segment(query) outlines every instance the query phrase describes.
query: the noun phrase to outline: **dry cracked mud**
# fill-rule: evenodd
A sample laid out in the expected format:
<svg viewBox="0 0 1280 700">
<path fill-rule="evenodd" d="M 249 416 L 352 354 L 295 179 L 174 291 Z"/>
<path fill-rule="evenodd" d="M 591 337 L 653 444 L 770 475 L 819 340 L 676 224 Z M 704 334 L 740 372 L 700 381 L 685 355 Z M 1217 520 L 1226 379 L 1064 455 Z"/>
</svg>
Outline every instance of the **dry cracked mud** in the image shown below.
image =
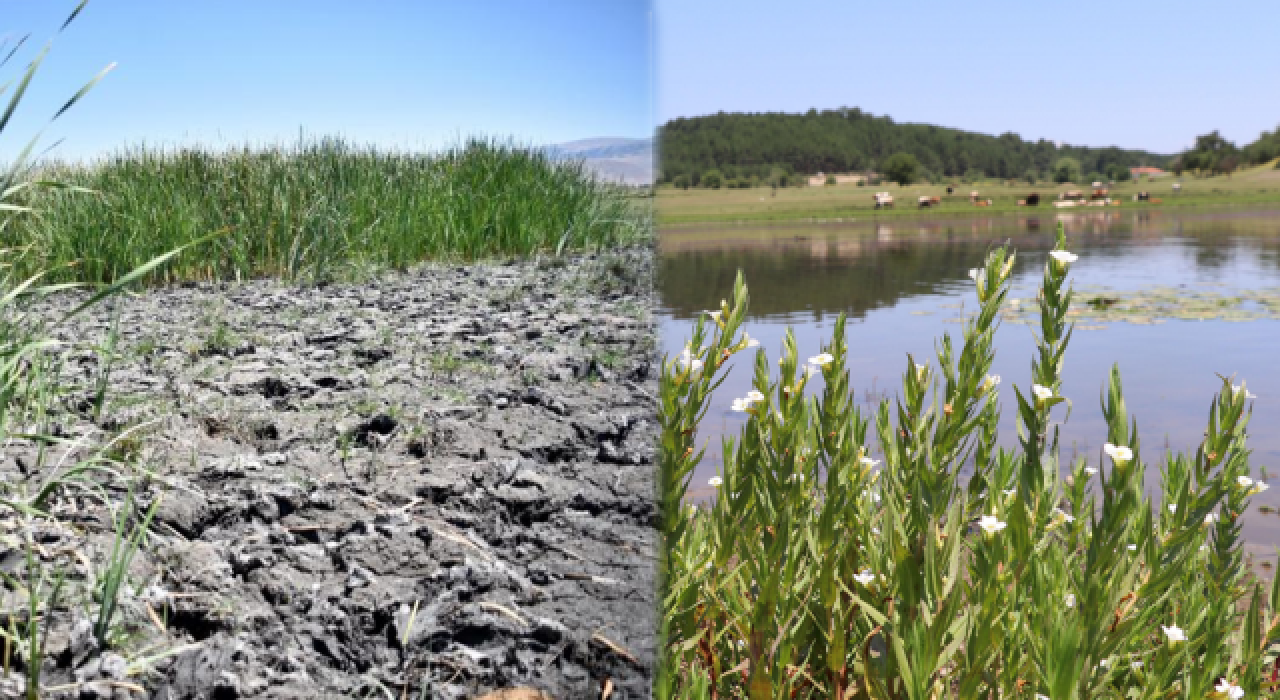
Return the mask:
<svg viewBox="0 0 1280 700">
<path fill-rule="evenodd" d="M 0 590 L 0 609 L 17 611 L 26 605 L 23 536 L 30 534 L 44 572 L 65 571 L 64 604 L 48 618 L 42 683 L 49 698 L 186 698 L 473 697 L 498 688 L 529 685 L 557 698 L 598 697 L 607 681 L 615 699 L 649 698 L 655 624 L 656 513 L 653 493 L 657 403 L 650 250 L 632 249 L 596 255 L 462 266 L 431 265 L 357 284 L 298 287 L 267 281 L 165 288 L 114 300 L 59 330 L 62 390 L 43 427 L 66 442 L 44 450 L 32 442 L 12 439 L 0 458 L 0 495 L 25 493 L 99 444 L 132 468 L 120 478 L 93 476 L 98 488 L 64 488 L 48 506 L 53 518 L 27 518 L 0 507 L 0 568 L 11 578 Z M 133 560 L 106 648 L 92 634 L 98 606 L 91 591 L 113 546 L 114 512 L 137 522 L 155 505 L 150 531 Z M 101 352 L 118 311 L 118 336 L 104 408 L 95 418 L 95 386 L 106 366 Z M 0 671 L 0 698 L 17 697 L 27 670 L 14 662 L 7 678 Z M 37 302 L 35 313 L 67 307 L 79 297 L 66 293 Z"/>
</svg>

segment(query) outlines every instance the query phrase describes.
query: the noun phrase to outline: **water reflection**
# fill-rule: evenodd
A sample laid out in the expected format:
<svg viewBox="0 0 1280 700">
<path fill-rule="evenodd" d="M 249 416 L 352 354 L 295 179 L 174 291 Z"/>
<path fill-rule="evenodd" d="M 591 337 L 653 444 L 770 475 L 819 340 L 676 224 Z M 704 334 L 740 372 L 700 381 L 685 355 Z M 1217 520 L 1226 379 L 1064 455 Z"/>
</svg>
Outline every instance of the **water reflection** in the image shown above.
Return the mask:
<svg viewBox="0 0 1280 700">
<path fill-rule="evenodd" d="M 967 282 L 967 270 L 980 263 L 989 247 L 1008 242 L 1020 253 L 1015 272 L 1025 273 L 1030 265 L 1039 273 L 1043 258 L 1026 254 L 1051 250 L 1056 222 L 1062 219 L 1087 258 L 1077 271 L 1103 260 L 1122 267 L 1140 266 L 1156 250 L 1176 244 L 1193 256 L 1190 266 L 1202 272 L 1246 273 L 1241 283 L 1275 284 L 1276 277 L 1261 278 L 1246 269 L 1230 269 L 1242 254 L 1261 270 L 1280 271 L 1280 239 L 1274 236 L 1280 211 L 1229 215 L 1176 216 L 1148 211 L 1127 214 L 1107 212 L 1039 217 L 996 217 L 967 220 L 745 228 L 741 227 L 685 228 L 662 232 L 659 245 L 662 260 L 660 284 L 665 312 L 678 319 L 690 319 L 701 309 L 716 308 L 740 268 L 745 272 L 752 291 L 751 319 L 767 319 L 811 310 L 817 320 L 825 313 L 845 311 L 859 319 L 869 310 L 891 306 L 904 297 L 939 292 Z M 1168 272 L 1146 271 L 1137 277 L 1155 285 L 1185 283 L 1186 264 L 1180 262 Z M 1113 281 L 1126 287 L 1123 277 Z"/>
<path fill-rule="evenodd" d="M 943 332 L 960 333 L 954 322 L 973 306 L 968 270 L 980 263 L 989 247 L 1008 242 L 1018 251 L 1013 296 L 1034 296 L 1058 220 L 1066 222 L 1070 249 L 1080 255 L 1071 272 L 1076 288 L 1139 289 L 1160 286 L 1197 290 L 1251 289 L 1280 286 L 1280 210 L 1198 214 L 1113 209 L 1028 216 L 753 227 L 682 228 L 664 231 L 660 239 L 661 332 L 664 352 L 677 353 L 690 333 L 690 319 L 727 296 L 739 268 L 744 271 L 752 296 L 746 330 L 775 358 L 787 326 L 795 328 L 802 355 L 815 354 L 841 311 L 850 314 L 851 381 L 868 404 L 896 392 L 907 351 L 919 358 L 932 358 L 936 340 Z M 1131 413 L 1137 417 L 1151 488 L 1156 488 L 1163 451 L 1194 449 L 1202 434 L 1210 397 L 1221 385 L 1215 373 L 1243 377 L 1258 396 L 1250 433 L 1254 467 L 1280 472 L 1280 378 L 1273 356 L 1280 337 L 1280 322 L 1270 319 L 1247 322 L 1173 320 L 1157 325 L 1108 324 L 1105 330 L 1076 332 L 1066 358 L 1063 392 L 1076 405 L 1062 433 L 1065 456 L 1077 451 L 1095 464 L 1106 433 L 1096 399 L 1113 363 L 1120 363 Z M 718 468 L 720 435 L 738 433 L 742 417 L 729 411 L 730 401 L 750 389 L 750 358 L 738 358 L 709 411 L 702 438 L 710 441 L 706 460 L 694 480 L 694 496 L 706 498 L 714 491 L 704 486 Z M 1033 342 L 1028 326 L 1006 324 L 997 331 L 995 372 L 1004 376 L 1002 442 L 1011 447 L 1016 444 L 1011 383 L 1027 387 Z M 1261 514 L 1255 506 L 1280 507 L 1279 487 L 1258 496 L 1245 521 L 1245 535 L 1254 545 L 1280 543 L 1280 517 Z"/>
</svg>

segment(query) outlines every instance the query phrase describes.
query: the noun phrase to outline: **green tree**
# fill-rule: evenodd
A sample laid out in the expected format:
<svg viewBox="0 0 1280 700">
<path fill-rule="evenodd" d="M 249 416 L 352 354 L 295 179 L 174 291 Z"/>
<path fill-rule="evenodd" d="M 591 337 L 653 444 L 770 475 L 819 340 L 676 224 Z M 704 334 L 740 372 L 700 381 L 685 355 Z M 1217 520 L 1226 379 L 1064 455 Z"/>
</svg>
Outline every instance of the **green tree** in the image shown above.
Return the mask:
<svg viewBox="0 0 1280 700">
<path fill-rule="evenodd" d="M 886 178 L 901 185 L 908 185 L 916 179 L 920 170 L 920 163 L 914 155 L 904 152 L 897 152 L 885 160 L 882 165 L 882 172 Z"/>
<path fill-rule="evenodd" d="M 702 174 L 701 181 L 702 186 L 713 189 L 718 189 L 723 185 L 724 178 L 720 170 L 712 168 Z"/>
<path fill-rule="evenodd" d="M 1023 177 L 1027 184 L 1034 185 L 1038 182 L 1038 173 L 1034 169 L 1030 169 L 1025 172 Z"/>
<path fill-rule="evenodd" d="M 837 184 L 836 177 L 833 175 L 827 175 L 825 179 L 825 186 L 833 186 Z"/>
<path fill-rule="evenodd" d="M 1107 174 L 1110 179 L 1117 182 L 1121 182 L 1129 180 L 1131 175 L 1130 169 L 1117 163 L 1113 163 L 1107 167 Z"/>
<path fill-rule="evenodd" d="M 676 188 L 683 189 L 688 189 L 690 185 L 690 177 L 686 174 L 683 173 L 675 176 L 673 180 L 673 184 Z"/>
<path fill-rule="evenodd" d="M 1081 167 L 1079 161 L 1069 156 L 1065 156 L 1058 159 L 1055 163 L 1053 169 L 1053 180 L 1058 183 L 1075 182 L 1080 179 L 1081 171 Z"/>
<path fill-rule="evenodd" d="M 1229 176 L 1239 167 L 1240 157 L 1235 153 L 1229 153 L 1221 158 L 1218 165 L 1218 170 L 1223 173 Z"/>
</svg>

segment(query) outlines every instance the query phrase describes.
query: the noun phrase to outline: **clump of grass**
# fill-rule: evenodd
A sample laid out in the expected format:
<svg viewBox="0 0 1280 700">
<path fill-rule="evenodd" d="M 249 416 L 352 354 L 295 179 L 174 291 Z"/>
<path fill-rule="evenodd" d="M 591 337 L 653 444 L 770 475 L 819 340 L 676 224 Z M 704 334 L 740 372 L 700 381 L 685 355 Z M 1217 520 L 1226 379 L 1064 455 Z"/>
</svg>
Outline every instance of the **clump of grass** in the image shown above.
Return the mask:
<svg viewBox="0 0 1280 700">
<path fill-rule="evenodd" d="M 980 310 L 966 325 L 959 346 L 943 335 L 934 365 L 908 356 L 900 398 L 865 416 L 850 385 L 844 318 L 837 322 L 833 341 L 805 364 L 789 333 L 775 374 L 763 351 L 757 353 L 752 393 L 733 404 L 748 420 L 738 440 L 726 439 L 717 498 L 708 510 L 683 503 L 699 459 L 695 434 L 729 357 L 755 344 L 740 328 L 747 310 L 747 289 L 740 275 L 731 302 L 699 320 L 683 354 L 662 364 L 659 493 L 661 501 L 662 655 L 656 695 L 661 698 L 1053 698 L 1280 697 L 1273 673 L 1280 627 L 1280 576 L 1266 593 L 1249 576 L 1242 552 L 1240 516 L 1264 485 L 1252 477 L 1246 440 L 1250 393 L 1227 378 L 1211 403 L 1204 440 L 1194 455 L 1165 454 L 1158 502 L 1146 494 L 1136 422 L 1127 413 L 1118 369 L 1114 369 L 1100 401 L 1108 432 L 1107 457 L 1094 466 L 1060 461 L 1057 419 L 1066 420 L 1072 406 L 1059 392 L 1071 327 L 1066 321 L 1073 291 L 1066 281 L 1072 259 L 1061 225 L 1038 298 L 1041 315 L 1029 390 L 1013 387 L 1020 448 L 997 448 L 999 377 L 990 376 L 999 310 L 1007 294 L 1014 256 L 1002 247 L 990 253 L 983 267 L 972 271 Z M 813 397 L 805 389 L 819 373 L 825 389 Z M 964 463 L 975 469 L 967 484 L 959 478 Z"/>
<path fill-rule="evenodd" d="M 0 234 L 0 244 L 29 246 L 25 269 L 50 270 L 55 279 L 109 282 L 149 259 L 176 248 L 209 231 L 226 231 L 201 257 L 178 261 L 153 274 L 150 281 L 207 280 L 225 281 L 268 276 L 299 280 L 330 280 L 367 266 L 401 269 L 430 258 L 472 260 L 494 256 L 609 248 L 647 236 L 646 207 L 631 203 L 623 192 L 594 178 L 579 162 L 557 162 L 540 151 L 490 139 L 472 139 L 445 152 L 428 155 L 378 151 L 330 137 L 259 150 L 244 148 L 219 153 L 190 149 L 132 148 L 90 165 L 48 164 L 39 175 L 94 192 L 65 189 L 24 193 L 25 204 L 41 209 Z"/>
</svg>

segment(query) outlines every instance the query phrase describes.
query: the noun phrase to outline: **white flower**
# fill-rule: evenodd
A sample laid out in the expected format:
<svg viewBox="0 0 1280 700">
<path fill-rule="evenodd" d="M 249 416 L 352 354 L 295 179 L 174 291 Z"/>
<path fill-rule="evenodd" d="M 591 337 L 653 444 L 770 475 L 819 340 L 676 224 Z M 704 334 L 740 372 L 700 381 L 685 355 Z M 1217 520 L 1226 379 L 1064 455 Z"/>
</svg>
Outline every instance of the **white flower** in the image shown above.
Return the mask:
<svg viewBox="0 0 1280 700">
<path fill-rule="evenodd" d="M 859 464 L 865 469 L 869 469 L 873 468 L 881 462 L 879 460 L 875 460 L 871 458 L 866 456 L 859 457 Z"/>
<path fill-rule="evenodd" d="M 1250 399 L 1255 399 L 1258 397 L 1245 389 L 1243 385 L 1234 385 L 1231 387 L 1233 394 L 1239 394 L 1243 388 L 1244 392 L 1245 398 Z"/>
<path fill-rule="evenodd" d="M 787 480 L 791 482 L 798 481 L 803 481 L 805 477 L 803 473 L 796 473 L 791 475 Z"/>
<path fill-rule="evenodd" d="M 1207 513 L 1204 519 L 1204 525 L 1210 525 L 1217 520 L 1219 516 L 1215 513 L 1211 512 Z"/>
<path fill-rule="evenodd" d="M 1049 253 L 1049 254 L 1056 262 L 1063 264 L 1068 264 L 1074 262 L 1078 259 L 1078 255 L 1065 251 L 1056 250 Z"/>
<path fill-rule="evenodd" d="M 1223 694 L 1230 700 L 1238 700 L 1244 697 L 1244 691 L 1241 687 L 1234 684 L 1224 678 L 1215 686 L 1215 690 L 1219 693 Z"/>
<path fill-rule="evenodd" d="M 1055 507 L 1052 513 L 1054 519 L 1061 519 L 1068 523 L 1074 523 L 1075 517 Z"/>
<path fill-rule="evenodd" d="M 812 365 L 824 368 L 824 369 L 832 363 L 834 359 L 833 356 L 828 353 L 822 353 L 809 359 L 808 362 Z"/>
<path fill-rule="evenodd" d="M 873 534 L 877 535 L 881 534 L 879 529 L 874 527 L 870 530 Z"/>
<path fill-rule="evenodd" d="M 1250 477 L 1245 476 L 1241 476 L 1237 478 L 1237 483 L 1242 487 L 1247 488 L 1251 486 L 1254 482 Z"/>
<path fill-rule="evenodd" d="M 1084 467 L 1084 473 L 1088 476 L 1092 476 L 1098 474 L 1098 469 L 1093 467 Z"/>
<path fill-rule="evenodd" d="M 980 268 L 974 268 L 969 271 L 969 275 L 971 279 L 978 280 L 979 276 L 984 276 L 984 270 Z"/>
<path fill-rule="evenodd" d="M 1172 503 L 1167 505 L 1168 509 L 1171 513 L 1176 514 L 1177 510 L 1177 504 Z"/>
<path fill-rule="evenodd" d="M 1139 669 L 1143 667 L 1143 662 L 1139 661 L 1135 661 L 1131 662 L 1131 667 L 1135 669 Z"/>
<path fill-rule="evenodd" d="M 1133 458 L 1133 452 L 1128 446 L 1117 446 L 1110 443 L 1104 443 L 1104 452 L 1110 456 L 1116 464 L 1125 464 Z"/>
<path fill-rule="evenodd" d="M 1054 393 L 1051 388 L 1036 384 L 1033 384 L 1032 391 L 1035 396 L 1038 400 L 1045 400 L 1053 397 Z"/>
<path fill-rule="evenodd" d="M 712 477 L 708 482 L 709 485 L 713 487 L 720 487 L 723 483 L 722 478 L 718 477 Z"/>
<path fill-rule="evenodd" d="M 1184 631 L 1175 624 L 1169 627 L 1161 626 L 1164 633 L 1170 642 L 1174 643 L 1186 641 L 1187 638 Z"/>
<path fill-rule="evenodd" d="M 743 339 L 745 343 L 744 347 L 758 347 L 760 344 L 758 340 L 749 336 L 749 334 L 744 331 L 743 335 Z"/>
<path fill-rule="evenodd" d="M 875 577 L 870 571 L 865 569 L 861 572 L 853 577 L 857 582 L 864 586 L 869 586 L 873 582 Z"/>
<path fill-rule="evenodd" d="M 765 398 L 764 394 L 756 390 L 752 390 L 747 393 L 746 398 L 748 401 L 755 402 L 763 401 Z"/>
<path fill-rule="evenodd" d="M 1007 523 L 1000 521 L 997 517 L 985 515 L 979 519 L 978 524 L 980 528 L 984 530 L 988 534 L 995 534 L 1007 527 Z"/>
<path fill-rule="evenodd" d="M 722 311 L 718 310 L 706 310 L 702 313 L 706 313 L 712 319 L 716 321 L 720 321 Z"/>
<path fill-rule="evenodd" d="M 1074 594 L 1068 593 L 1065 597 L 1065 603 L 1068 608 L 1074 608 L 1076 602 L 1076 598 Z"/>
<path fill-rule="evenodd" d="M 677 369 L 682 373 L 686 372 L 690 373 L 692 377 L 696 378 L 701 372 L 704 366 L 703 361 L 693 357 L 690 348 L 686 346 L 677 360 Z"/>
<path fill-rule="evenodd" d="M 1265 482 L 1261 481 L 1256 481 L 1252 489 L 1251 488 L 1251 493 L 1255 494 L 1260 493 L 1268 489 L 1269 487 Z"/>
<path fill-rule="evenodd" d="M 1130 544 L 1126 547 L 1131 551 L 1136 551 L 1138 545 L 1134 544 Z"/>
<path fill-rule="evenodd" d="M 1049 697 L 1042 694 L 1037 693 L 1035 696 L 1036 700 L 1050 700 L 1050 698 Z"/>
<path fill-rule="evenodd" d="M 1104 668 L 1110 667 L 1109 666 L 1109 659 L 1102 659 L 1099 663 L 1099 667 Z"/>
<path fill-rule="evenodd" d="M 1001 492 L 1007 497 L 1012 497 L 1016 492 L 1016 490 L 1012 489 L 1010 490 L 1005 490 Z"/>
<path fill-rule="evenodd" d="M 998 375 L 988 375 L 979 387 L 979 393 L 981 394 L 985 393 L 1001 383 L 1001 377 Z"/>
<path fill-rule="evenodd" d="M 731 407 L 731 410 L 738 412 L 746 412 L 750 410 L 753 402 L 748 399 L 738 398 L 733 400 Z"/>
<path fill-rule="evenodd" d="M 871 497 L 874 503 L 879 503 L 881 500 L 881 495 L 877 492 L 871 492 Z M 878 531 L 875 532 L 878 534 Z"/>
</svg>

